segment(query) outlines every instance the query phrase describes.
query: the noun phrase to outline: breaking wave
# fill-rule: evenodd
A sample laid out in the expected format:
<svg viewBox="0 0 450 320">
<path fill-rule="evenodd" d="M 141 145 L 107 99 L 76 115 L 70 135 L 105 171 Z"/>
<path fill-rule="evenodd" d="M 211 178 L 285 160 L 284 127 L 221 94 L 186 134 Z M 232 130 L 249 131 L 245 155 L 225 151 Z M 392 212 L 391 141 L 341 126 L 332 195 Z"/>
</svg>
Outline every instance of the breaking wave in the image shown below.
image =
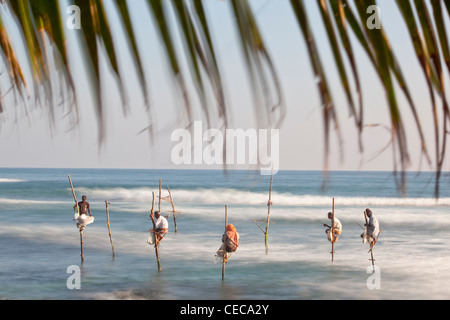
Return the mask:
<svg viewBox="0 0 450 320">
<path fill-rule="evenodd" d="M 17 179 L 16 179 L 0 178 L 0 183 L 10 183 L 25 182 L 25 180 Z"/>
<path fill-rule="evenodd" d="M 9 205 L 38 205 L 43 204 L 41 205 L 58 204 L 64 204 L 67 202 L 61 201 L 48 201 L 38 200 L 20 199 L 19 199 L 0 198 L 0 204 Z"/>
<path fill-rule="evenodd" d="M 214 188 L 212 189 L 175 189 L 171 190 L 173 199 L 175 204 L 194 204 L 199 205 L 203 204 L 220 205 L 226 204 L 245 205 L 266 205 L 268 198 L 268 193 L 224 188 Z M 450 206 L 450 198 L 416 198 L 386 197 L 369 197 L 360 196 L 356 197 L 335 197 L 335 204 L 341 206 L 350 206 L 367 207 L 374 206 L 403 207 L 407 206 L 414 207 L 425 207 Z M 158 201 L 158 190 L 153 190 L 149 188 L 129 188 L 93 189 L 81 188 L 76 191 L 87 194 L 90 199 L 103 200 L 109 200 L 146 203 L 151 202 L 152 196 L 152 191 L 155 192 L 156 201 Z M 298 195 L 291 193 L 281 193 L 273 192 L 272 197 L 273 205 L 281 207 L 292 207 L 301 206 L 313 207 L 330 206 L 331 200 L 331 196 L 315 195 Z M 169 196 L 167 190 L 162 190 L 162 198 Z"/>
</svg>

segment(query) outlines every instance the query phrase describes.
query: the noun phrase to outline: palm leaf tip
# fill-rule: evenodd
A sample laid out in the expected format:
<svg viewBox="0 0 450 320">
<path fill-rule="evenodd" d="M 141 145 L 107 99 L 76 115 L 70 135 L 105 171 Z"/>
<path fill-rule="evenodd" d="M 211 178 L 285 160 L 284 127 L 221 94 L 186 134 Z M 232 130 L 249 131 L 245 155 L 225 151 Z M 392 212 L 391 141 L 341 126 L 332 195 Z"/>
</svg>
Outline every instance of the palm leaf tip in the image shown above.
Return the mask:
<svg viewBox="0 0 450 320">
<path fill-rule="evenodd" d="M 337 72 L 337 85 L 331 85 L 330 78 L 333 74 L 323 64 L 321 47 L 316 44 L 319 39 L 313 31 L 309 5 L 305 0 L 290 0 L 290 7 L 298 24 L 317 86 L 323 120 L 325 166 L 327 170 L 333 125 L 342 150 L 342 139 L 338 118 L 338 109 L 333 98 L 334 90 L 341 90 L 359 133 L 359 148 L 363 151 L 362 131 L 365 126 L 363 117 L 366 106 L 362 94 L 363 78 L 359 76 L 356 53 L 361 49 L 370 61 L 386 96 L 395 172 L 400 167 L 399 185 L 403 188 L 405 179 L 404 171 L 410 163 L 408 144 L 412 126 L 405 122 L 405 114 L 411 111 L 420 140 L 421 153 L 436 170 L 436 194 L 439 195 L 439 182 L 447 151 L 447 137 L 450 118 L 447 77 L 450 72 L 450 48 L 447 23 L 450 13 L 450 0 L 399 0 L 395 2 L 404 22 L 426 83 L 430 98 L 435 150 L 435 160 L 431 161 L 418 103 L 413 96 L 395 50 L 391 46 L 383 25 L 375 29 L 369 29 L 366 23 L 368 16 L 367 8 L 378 3 L 373 0 L 317 0 L 320 17 L 317 22 L 323 26 Z M 5 65 L 4 82 L 14 89 L 0 87 L 0 114 L 9 110 L 4 96 L 10 92 L 20 96 L 24 105 L 31 103 L 25 97 L 33 96 L 35 105 L 45 105 L 51 117 L 55 117 L 57 88 L 61 97 L 72 95 L 75 106 L 78 86 L 72 77 L 73 55 L 68 48 L 60 0 L 0 0 L 6 10 L 0 11 L 0 50 Z M 225 82 L 212 32 L 214 21 L 205 8 L 208 2 L 180 0 L 146 0 L 146 4 L 158 35 L 162 49 L 184 107 L 179 119 L 193 123 L 197 105 L 209 123 L 217 117 L 228 127 L 229 105 L 225 98 L 224 88 Z M 108 75 L 116 79 L 125 115 L 129 111 L 121 53 L 122 46 L 115 34 L 115 25 L 109 24 L 120 20 L 141 87 L 146 107 L 149 111 L 148 72 L 144 67 L 143 56 L 135 34 L 137 30 L 129 10 L 134 1 L 72 0 L 81 10 L 82 30 L 77 32 L 82 48 L 82 59 L 85 63 L 94 107 L 97 112 L 100 142 L 105 132 L 105 116 L 108 110 L 104 100 L 106 80 L 100 66 L 103 58 L 110 68 Z M 258 14 L 247 0 L 230 0 L 229 3 L 252 91 L 257 122 L 259 126 L 280 126 L 286 114 L 285 102 L 276 63 L 260 27 Z M 18 29 L 25 52 L 18 52 L 14 42 L 12 28 Z M 400 96 L 406 98 L 410 109 L 403 110 Z M 3 25 L 5 21 L 13 21 L 13 27 Z M 191 87 L 197 99 L 191 100 Z M 214 107 L 210 102 L 211 97 L 216 100 Z M 52 66 L 57 66 L 58 73 L 53 72 Z M 56 77 L 61 77 L 63 81 L 55 82 Z M 114 18 L 110 9 L 116 9 Z"/>
</svg>

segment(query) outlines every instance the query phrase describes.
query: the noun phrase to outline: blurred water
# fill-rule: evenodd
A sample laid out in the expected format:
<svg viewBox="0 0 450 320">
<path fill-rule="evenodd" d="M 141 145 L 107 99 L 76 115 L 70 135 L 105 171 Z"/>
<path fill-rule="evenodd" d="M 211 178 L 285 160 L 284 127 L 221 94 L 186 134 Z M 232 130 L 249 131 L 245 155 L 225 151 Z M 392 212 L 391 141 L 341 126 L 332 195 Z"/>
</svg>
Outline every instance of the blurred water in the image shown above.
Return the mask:
<svg viewBox="0 0 450 320">
<path fill-rule="evenodd" d="M 265 255 L 264 236 L 252 219 L 266 219 L 269 178 L 245 171 L 228 171 L 169 170 L 29 169 L 0 169 L 0 244 L 0 298 L 9 299 L 284 299 L 444 299 L 450 298 L 449 243 L 449 183 L 446 177 L 442 180 L 440 201 L 433 199 L 433 173 L 408 174 L 408 195 L 402 198 L 395 187 L 392 174 L 387 172 L 331 172 L 327 189 L 322 190 L 323 178 L 321 172 L 282 171 L 274 177 L 270 228 L 269 233 L 269 253 Z M 178 218 L 178 233 L 174 234 L 173 219 L 169 217 L 169 232 L 160 247 L 162 273 L 158 273 L 154 250 L 146 241 L 151 223 L 148 216 L 151 205 L 151 191 L 158 192 L 159 179 L 162 179 L 163 197 L 168 194 L 166 185 L 170 186 L 177 211 L 183 211 Z M 371 266 L 367 245 L 363 245 L 359 236 L 362 231 L 358 225 L 364 223 L 363 210 L 369 206 L 378 217 L 383 231 L 374 251 L 376 262 L 380 269 L 381 289 L 369 290 L 366 283 L 371 274 L 366 271 Z M 214 253 L 219 248 L 224 227 L 224 204 L 228 204 L 228 221 L 236 226 L 241 236 L 240 247 L 226 266 L 226 282 L 221 279 L 222 265 L 214 263 Z M 73 200 L 67 174 L 71 175 L 78 199 L 86 193 L 96 220 L 83 233 L 85 262 L 81 265 L 79 232 L 73 221 Z M 330 249 L 322 224 L 327 222 L 326 215 L 331 209 L 332 197 L 336 199 L 336 215 L 343 224 L 343 233 L 336 245 L 335 263 L 331 264 Z M 81 267 L 81 290 L 69 290 L 66 284 L 70 274 L 66 268 L 75 265 Z M 111 228 L 116 255 L 112 257 L 106 221 L 105 200 L 110 201 Z M 162 211 L 172 210 L 170 204 L 162 202 Z"/>
</svg>

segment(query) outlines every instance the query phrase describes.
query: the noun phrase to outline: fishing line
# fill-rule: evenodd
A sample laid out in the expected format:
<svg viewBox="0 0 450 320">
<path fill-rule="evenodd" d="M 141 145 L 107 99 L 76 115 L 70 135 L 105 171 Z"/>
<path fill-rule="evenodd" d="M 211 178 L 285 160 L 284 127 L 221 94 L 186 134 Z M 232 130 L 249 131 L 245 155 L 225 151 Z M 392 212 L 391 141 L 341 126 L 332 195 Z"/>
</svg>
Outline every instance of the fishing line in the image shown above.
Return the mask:
<svg viewBox="0 0 450 320">
<path fill-rule="evenodd" d="M 347 212 L 341 211 L 349 218 L 358 226 L 363 230 L 365 230 L 365 228 L 363 227 L 350 216 L 346 213 Z"/>
</svg>

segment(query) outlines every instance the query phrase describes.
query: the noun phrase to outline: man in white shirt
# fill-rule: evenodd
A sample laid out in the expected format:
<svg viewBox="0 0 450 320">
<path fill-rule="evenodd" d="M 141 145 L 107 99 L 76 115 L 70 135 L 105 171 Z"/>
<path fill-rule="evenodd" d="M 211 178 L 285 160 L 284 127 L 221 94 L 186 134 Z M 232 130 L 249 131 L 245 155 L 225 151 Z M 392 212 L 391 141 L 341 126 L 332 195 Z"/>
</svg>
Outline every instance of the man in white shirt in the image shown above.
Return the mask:
<svg viewBox="0 0 450 320">
<path fill-rule="evenodd" d="M 328 236 L 328 240 L 333 243 L 335 243 L 338 241 L 338 237 L 342 232 L 342 225 L 340 221 L 335 217 L 334 218 L 334 223 L 333 230 L 333 234 L 331 234 L 331 226 L 324 224 L 323 226 L 328 228 L 325 232 Z M 333 219 L 333 215 L 330 211 L 328 214 L 328 219 L 332 220 Z"/>
<path fill-rule="evenodd" d="M 366 213 L 369 219 L 368 223 L 369 227 L 369 233 L 372 237 L 376 238 L 378 236 L 379 230 L 379 223 L 377 217 L 373 214 L 371 210 L 367 208 L 366 211 Z"/>
<path fill-rule="evenodd" d="M 155 228 L 154 233 L 155 231 L 155 239 L 157 244 L 162 241 L 163 238 L 168 231 L 168 222 L 166 218 L 160 215 L 159 211 L 155 211 L 155 216 L 156 220 L 154 220 Z M 153 217 L 152 214 L 150 217 L 151 217 L 153 221 Z M 151 233 L 154 230 L 150 230 Z"/>
<path fill-rule="evenodd" d="M 366 240 L 370 241 L 370 248 L 374 248 L 373 247 L 377 241 L 380 230 L 379 227 L 379 223 L 377 218 L 368 207 L 365 211 L 366 214 L 369 219 L 366 226 L 368 230 L 364 232 L 361 236 L 364 240 Z"/>
</svg>

